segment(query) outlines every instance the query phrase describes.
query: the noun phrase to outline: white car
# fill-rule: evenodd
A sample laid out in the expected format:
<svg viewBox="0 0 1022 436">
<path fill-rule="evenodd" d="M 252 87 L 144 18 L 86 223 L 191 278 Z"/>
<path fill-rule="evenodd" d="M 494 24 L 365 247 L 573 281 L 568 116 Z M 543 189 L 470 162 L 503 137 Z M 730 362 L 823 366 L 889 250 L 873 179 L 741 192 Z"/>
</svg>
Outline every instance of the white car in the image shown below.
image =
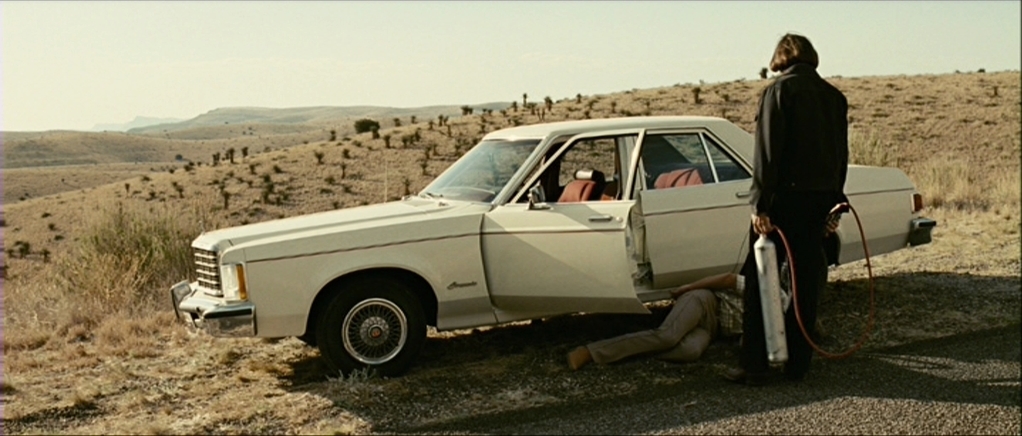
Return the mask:
<svg viewBox="0 0 1022 436">
<path fill-rule="evenodd" d="M 748 251 L 753 136 L 726 120 L 712 117 L 670 116 L 571 121 L 523 126 L 492 132 L 417 195 L 387 203 L 312 214 L 208 232 L 194 240 L 197 281 L 177 283 L 170 291 L 178 316 L 191 325 L 218 336 L 298 337 L 318 347 L 331 368 L 344 372 L 369 366 L 384 375 L 399 375 L 413 363 L 425 340 L 427 325 L 444 331 L 573 313 L 648 313 L 644 303 L 669 298 L 670 289 L 704 276 L 737 269 Z M 861 217 L 872 255 L 929 242 L 934 221 L 918 216 L 923 203 L 910 180 L 898 168 L 850 166 L 845 191 Z M 831 263 L 855 261 L 864 256 L 855 220 L 845 220 L 827 243 Z"/>
</svg>

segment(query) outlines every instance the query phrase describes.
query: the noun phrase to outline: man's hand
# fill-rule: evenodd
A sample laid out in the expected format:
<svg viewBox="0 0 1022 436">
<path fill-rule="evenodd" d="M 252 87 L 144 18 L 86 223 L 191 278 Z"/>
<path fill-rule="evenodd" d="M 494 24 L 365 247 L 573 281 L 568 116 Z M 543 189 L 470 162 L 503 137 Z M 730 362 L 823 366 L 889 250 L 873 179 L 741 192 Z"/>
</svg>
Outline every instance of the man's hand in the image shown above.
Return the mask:
<svg viewBox="0 0 1022 436">
<path fill-rule="evenodd" d="M 691 289 L 690 285 L 683 285 L 676 289 L 671 291 L 670 294 L 673 300 L 674 299 L 675 299 L 681 295 L 691 290 Z"/>
<path fill-rule="evenodd" d="M 835 232 L 840 224 L 841 215 L 837 214 L 832 214 L 827 218 L 825 233 L 824 231 L 825 236 Z"/>
<path fill-rule="evenodd" d="M 771 223 L 769 216 L 762 214 L 752 214 L 752 224 L 754 231 L 758 234 L 764 235 L 768 234 L 774 230 L 774 227 Z"/>
<path fill-rule="evenodd" d="M 826 221 L 824 234 L 825 236 L 835 232 L 840 224 L 841 215 L 848 212 L 850 206 L 846 203 L 841 203 L 834 206 L 829 213 Z"/>
</svg>

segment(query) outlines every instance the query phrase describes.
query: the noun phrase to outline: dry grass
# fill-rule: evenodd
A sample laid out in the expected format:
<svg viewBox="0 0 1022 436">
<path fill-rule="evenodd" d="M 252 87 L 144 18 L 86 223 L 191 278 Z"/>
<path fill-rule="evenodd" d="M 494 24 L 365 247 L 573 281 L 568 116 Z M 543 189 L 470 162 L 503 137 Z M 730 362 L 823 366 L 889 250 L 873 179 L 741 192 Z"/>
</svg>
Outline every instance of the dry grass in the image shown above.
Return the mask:
<svg viewBox="0 0 1022 436">
<path fill-rule="evenodd" d="M 65 251 L 55 253 L 53 262 L 36 266 L 32 274 L 12 274 L 6 284 L 4 295 L 6 334 L 4 338 L 4 349 L 13 351 L 37 349 L 49 343 L 77 343 L 99 339 L 103 345 L 119 354 L 144 355 L 152 330 L 139 323 L 170 308 L 164 292 L 171 284 L 191 275 L 191 254 L 190 243 L 200 232 L 197 218 L 185 219 L 167 209 L 148 211 L 129 209 L 119 202 L 114 209 L 94 213 L 73 244 Z"/>
<path fill-rule="evenodd" d="M 154 172 L 168 171 L 181 166 L 181 164 L 166 164 L 156 165 L 129 163 L 125 164 L 81 165 L 71 165 L 48 167 L 4 168 L 3 177 L 4 200 L 8 203 L 13 203 L 22 198 L 36 198 L 120 182 L 131 179 L 136 179 Z"/>
<path fill-rule="evenodd" d="M 886 140 L 883 136 L 876 132 L 866 133 L 856 130 L 849 131 L 849 163 L 853 164 L 873 166 L 898 167 L 898 153 L 897 144 L 893 144 Z"/>
<path fill-rule="evenodd" d="M 909 173 L 932 207 L 987 211 L 995 208 L 1007 210 L 1018 210 L 1020 194 L 1020 172 L 1004 169 L 990 168 L 985 161 L 969 157 L 953 160 L 938 157 L 934 157 L 912 168 Z"/>
<path fill-rule="evenodd" d="M 647 317 L 572 317 L 469 332 L 432 333 L 417 369 L 399 381 L 362 377 L 334 378 L 319 364 L 318 353 L 297 341 L 219 340 L 185 332 L 167 308 L 166 288 L 188 274 L 187 243 L 202 230 L 400 198 L 407 186 L 414 193 L 465 151 L 488 130 L 541 121 L 541 114 L 520 111 L 450 118 L 451 128 L 426 125 L 431 115 L 422 113 L 417 124 L 381 130 L 391 143 L 363 134 L 328 142 L 320 131 L 304 145 L 300 136 L 245 137 L 253 150 L 286 147 L 209 167 L 207 153 L 236 143 L 225 137 L 202 153 L 207 164 L 189 171 L 160 169 L 143 175 L 122 169 L 131 178 L 104 185 L 98 175 L 65 190 L 52 188 L 19 202 L 5 204 L 5 250 L 22 240 L 33 247 L 27 258 L 5 257 L 8 275 L 4 285 L 4 429 L 9 433 L 68 431 L 78 433 L 363 433 L 377 429 L 399 429 L 508 409 L 526 409 L 633 391 L 647 379 L 666 385 L 681 383 L 674 367 L 644 362 L 566 377 L 561 354 L 579 343 L 647 326 Z M 831 79 L 851 101 L 852 162 L 898 166 L 907 172 L 928 201 L 926 214 L 939 220 L 932 245 L 890 254 L 874 260 L 885 294 L 877 301 L 883 311 L 872 348 L 1018 322 L 1020 201 L 1019 72 Z M 644 114 L 722 114 L 751 132 L 756 98 L 765 80 L 702 85 L 702 104 L 691 103 L 691 84 L 558 101 L 542 121 Z M 76 171 L 57 168 L 49 180 L 42 169 L 4 172 L 5 196 L 10 199 L 28 185 L 69 186 L 58 182 Z M 865 301 L 862 265 L 852 264 L 837 269 L 832 277 L 851 306 Z M 831 313 L 829 329 L 855 331 L 857 320 Z M 707 369 L 731 357 L 721 350 L 707 357 Z M 419 131 L 419 141 L 402 140 Z M 48 163 L 60 157 L 39 155 Z M 225 208 L 222 192 L 231 194 Z M 847 330 L 830 326 L 851 323 Z"/>
</svg>

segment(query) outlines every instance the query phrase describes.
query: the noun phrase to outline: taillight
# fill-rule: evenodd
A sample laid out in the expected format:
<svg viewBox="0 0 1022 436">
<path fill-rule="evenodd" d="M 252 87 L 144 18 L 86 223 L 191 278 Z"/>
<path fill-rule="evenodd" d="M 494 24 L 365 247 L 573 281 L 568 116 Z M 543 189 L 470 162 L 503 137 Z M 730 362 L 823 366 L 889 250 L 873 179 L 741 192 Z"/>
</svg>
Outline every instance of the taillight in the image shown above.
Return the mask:
<svg viewBox="0 0 1022 436">
<path fill-rule="evenodd" d="M 924 207 L 922 195 L 918 193 L 914 193 L 912 197 L 913 201 L 913 208 L 912 212 L 915 213 L 921 211 Z"/>
</svg>

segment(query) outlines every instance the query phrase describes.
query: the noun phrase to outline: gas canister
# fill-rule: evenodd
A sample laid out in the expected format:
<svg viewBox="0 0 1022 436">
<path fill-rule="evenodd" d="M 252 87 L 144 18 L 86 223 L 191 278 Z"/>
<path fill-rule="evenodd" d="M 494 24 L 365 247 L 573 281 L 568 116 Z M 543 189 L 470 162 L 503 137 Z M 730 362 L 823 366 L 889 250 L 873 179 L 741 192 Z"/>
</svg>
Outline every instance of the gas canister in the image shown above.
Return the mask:
<svg viewBox="0 0 1022 436">
<path fill-rule="evenodd" d="M 761 234 L 754 246 L 754 250 L 758 276 L 767 352 L 768 360 L 773 363 L 787 362 L 788 357 L 785 330 L 785 324 L 782 306 L 782 292 L 779 277 L 775 245 L 767 236 Z"/>
</svg>

